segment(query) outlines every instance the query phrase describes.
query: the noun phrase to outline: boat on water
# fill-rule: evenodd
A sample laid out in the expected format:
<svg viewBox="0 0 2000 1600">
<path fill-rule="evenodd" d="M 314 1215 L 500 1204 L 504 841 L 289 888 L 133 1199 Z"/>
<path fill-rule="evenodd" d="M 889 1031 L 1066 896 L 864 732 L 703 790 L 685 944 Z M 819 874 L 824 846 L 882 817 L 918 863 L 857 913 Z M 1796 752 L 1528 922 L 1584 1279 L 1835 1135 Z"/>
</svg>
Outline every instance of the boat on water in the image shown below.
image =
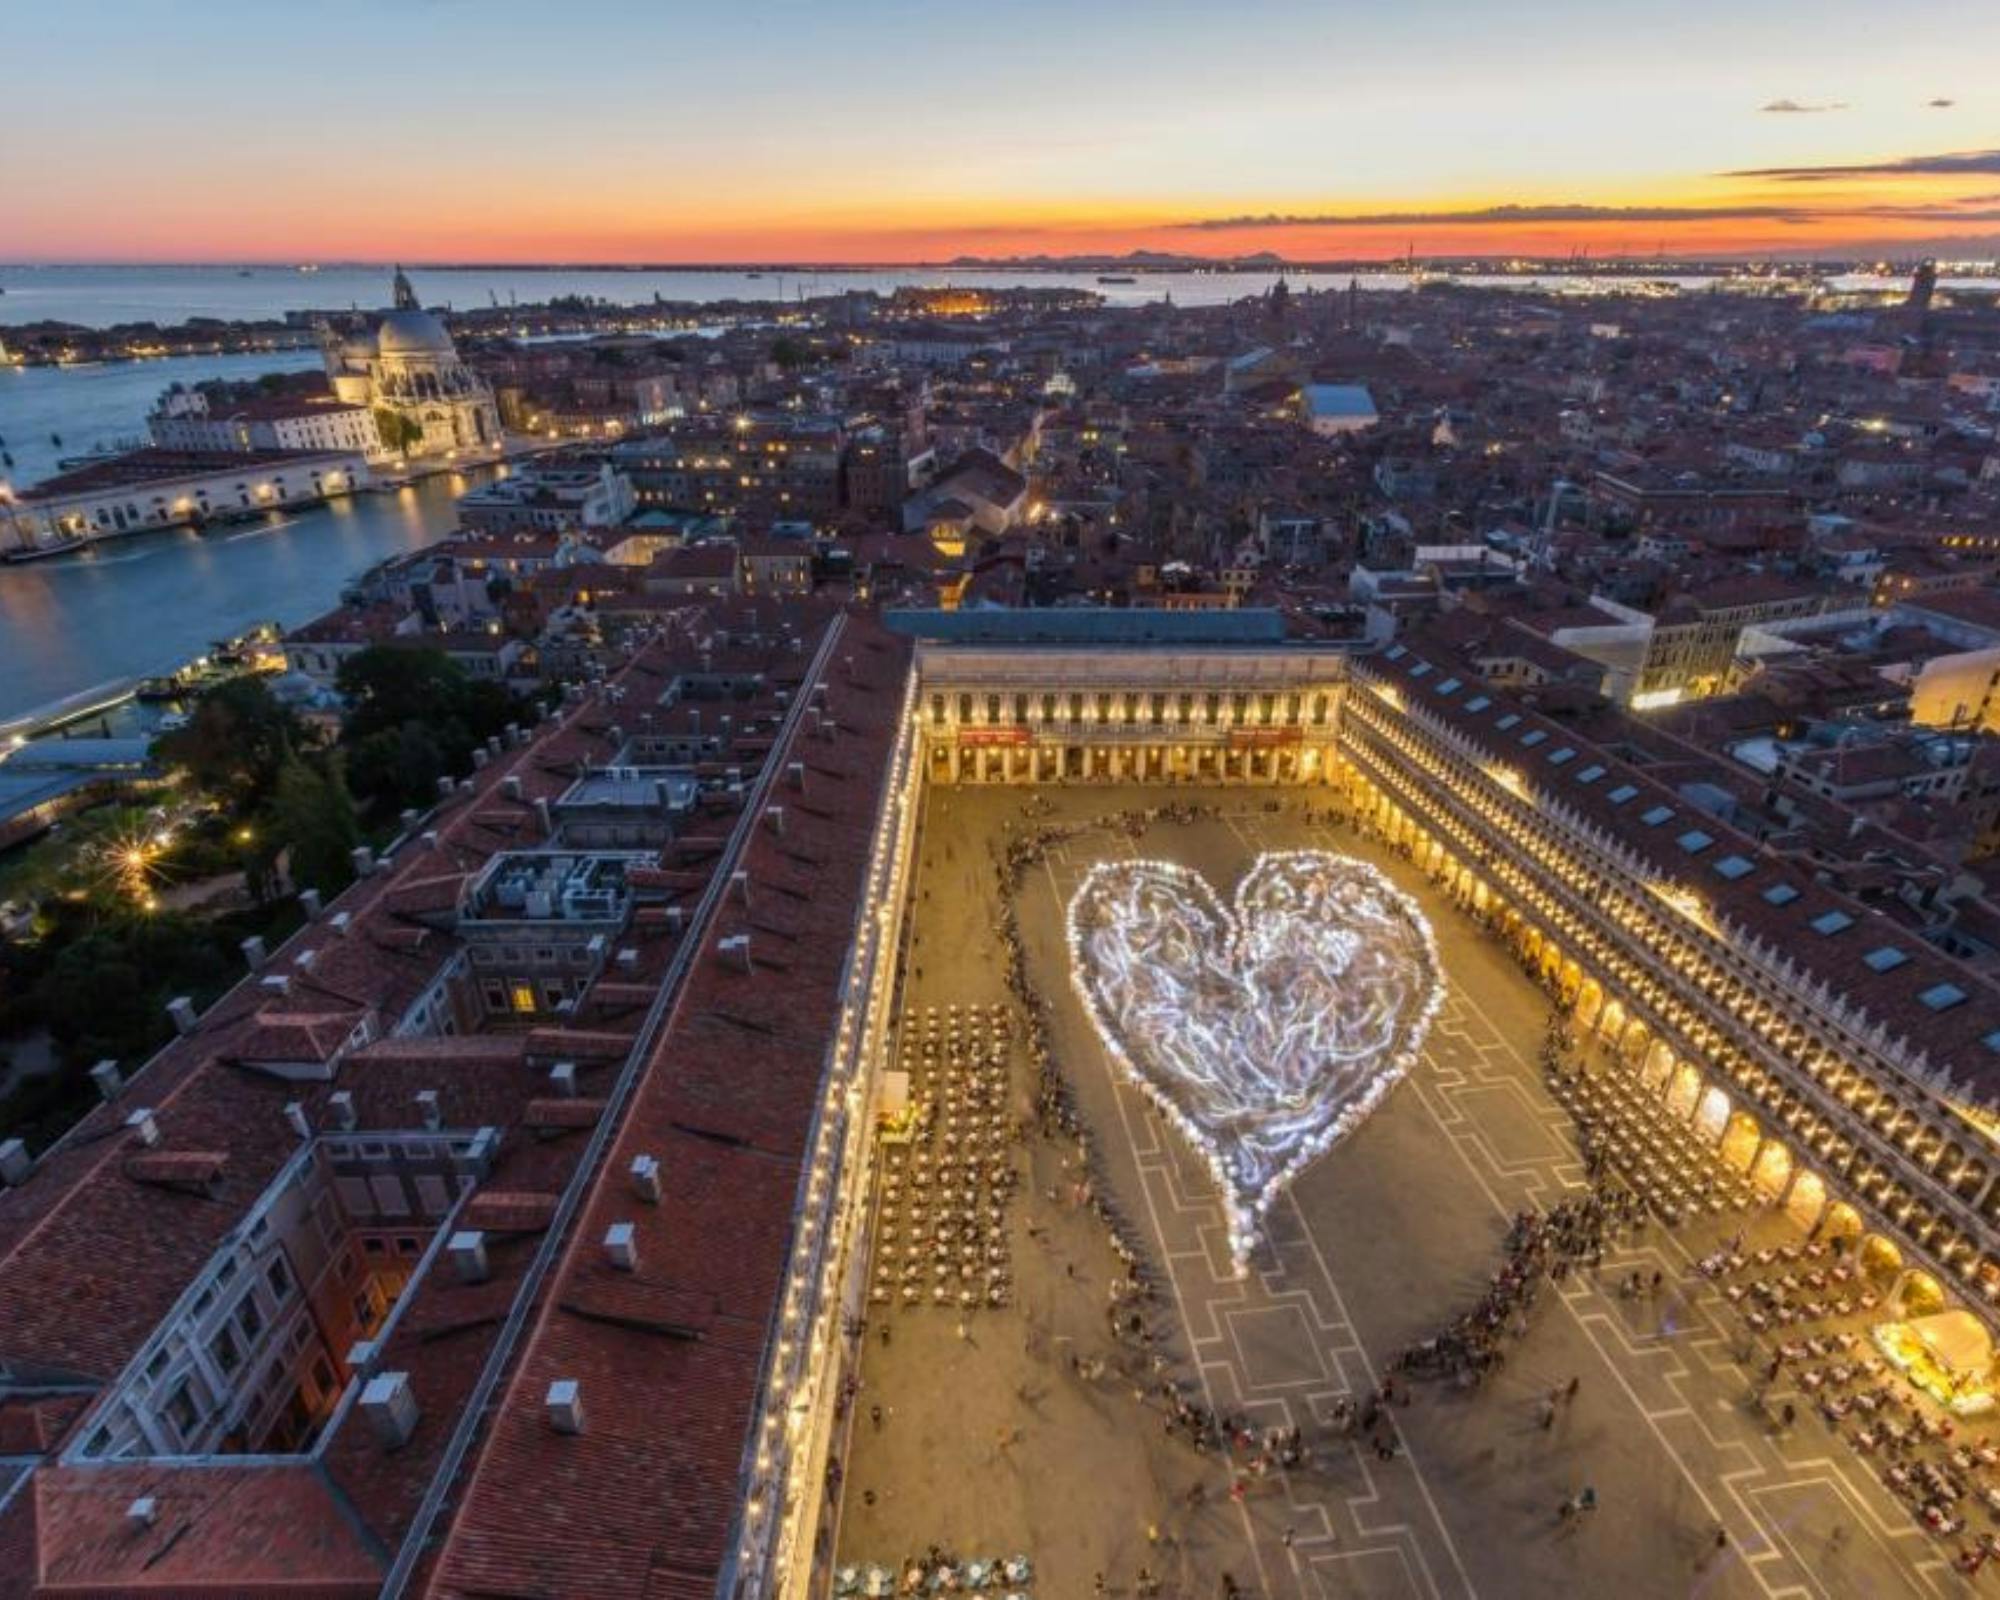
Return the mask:
<svg viewBox="0 0 2000 1600">
<path fill-rule="evenodd" d="M 1128 285 L 1137 283 L 1137 276 L 1120 274 L 1099 274 L 1096 281 L 1101 284 L 1110 285 Z"/>
</svg>

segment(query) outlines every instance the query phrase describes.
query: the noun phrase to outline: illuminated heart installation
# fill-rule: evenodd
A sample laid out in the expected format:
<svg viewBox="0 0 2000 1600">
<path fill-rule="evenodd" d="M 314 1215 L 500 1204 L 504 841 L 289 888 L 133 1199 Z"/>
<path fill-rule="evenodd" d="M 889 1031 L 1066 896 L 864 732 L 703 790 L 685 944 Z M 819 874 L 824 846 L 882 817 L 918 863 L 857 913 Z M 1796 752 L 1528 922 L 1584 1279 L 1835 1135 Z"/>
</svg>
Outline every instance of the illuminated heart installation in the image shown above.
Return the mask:
<svg viewBox="0 0 2000 1600">
<path fill-rule="evenodd" d="M 1326 852 L 1300 851 L 1260 855 L 1237 887 L 1232 913 L 1199 874 L 1171 862 L 1101 862 L 1088 873 L 1069 904 L 1068 929 L 1073 982 L 1113 1061 L 1162 1108 L 1208 1164 L 1223 1194 L 1236 1270 L 1244 1273 L 1262 1215 L 1295 1175 L 1367 1117 L 1413 1063 L 1443 996 L 1441 969 L 1430 927 L 1413 901 L 1367 863 Z"/>
</svg>

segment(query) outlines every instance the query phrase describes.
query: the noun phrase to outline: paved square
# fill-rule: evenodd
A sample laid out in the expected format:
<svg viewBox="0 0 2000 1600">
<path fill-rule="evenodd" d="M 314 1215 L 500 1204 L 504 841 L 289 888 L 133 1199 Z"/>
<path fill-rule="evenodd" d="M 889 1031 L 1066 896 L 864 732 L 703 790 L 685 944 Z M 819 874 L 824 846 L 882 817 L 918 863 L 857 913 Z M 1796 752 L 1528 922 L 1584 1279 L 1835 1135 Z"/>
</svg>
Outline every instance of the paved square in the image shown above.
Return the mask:
<svg viewBox="0 0 2000 1600">
<path fill-rule="evenodd" d="M 1086 1170 L 1076 1141 L 1031 1135 L 1020 1151 L 1023 1185 L 1008 1218 L 1016 1287 L 1011 1307 L 966 1316 L 929 1306 L 874 1308 L 844 1463 L 839 1558 L 892 1563 L 935 1542 L 966 1555 L 1026 1551 L 1038 1563 L 1037 1595 L 1084 1598 L 1101 1572 L 1111 1593 L 1131 1595 L 1142 1567 L 1171 1595 L 1209 1598 L 1228 1571 L 1253 1595 L 1883 1596 L 1941 1594 L 1968 1587 L 1852 1452 L 1806 1409 L 1784 1435 L 1750 1407 L 1745 1341 L 1717 1295 L 1688 1269 L 1722 1224 L 1674 1237 L 1654 1223 L 1590 1272 L 1547 1287 L 1504 1369 L 1472 1393 L 1425 1381 L 1393 1415 L 1404 1448 L 1389 1462 L 1326 1427 L 1342 1396 L 1366 1396 L 1399 1350 L 1472 1304 L 1500 1263 L 1507 1219 L 1524 1205 L 1550 1206 L 1584 1181 L 1573 1128 L 1535 1069 L 1549 1004 L 1496 943 L 1390 849 L 1305 817 L 1317 792 L 934 788 L 925 799 L 905 1003 L 917 1007 L 1007 1001 L 995 857 L 1006 831 L 1171 804 L 1220 808 L 1193 821 L 1089 830 L 1052 847 L 1015 897 L 1029 980 L 1051 1008 L 1051 1047 L 1095 1146 L 1101 1190 L 1161 1279 L 1154 1355 L 1108 1335 L 1111 1280 L 1122 1272 L 1102 1223 L 1075 1199 Z M 1449 991 L 1419 1066 L 1360 1129 L 1306 1171 L 1273 1209 L 1248 1279 L 1233 1277 L 1213 1181 L 1141 1095 L 1114 1075 L 1070 987 L 1061 919 L 1074 887 L 1093 862 L 1141 854 L 1185 863 L 1225 892 L 1258 851 L 1307 847 L 1341 850 L 1377 865 L 1420 902 L 1435 929 Z M 1263 1426 L 1300 1426 L 1313 1448 L 1308 1467 L 1253 1480 L 1234 1502 L 1229 1464 L 1169 1434 L 1157 1395 L 1160 1367 L 1189 1393 Z M 1547 1431 L 1534 1414 L 1538 1397 L 1574 1376 L 1580 1393 Z M 1609 1290 L 1622 1274 L 1661 1270 L 1667 1293 L 1625 1301 Z M 1564 1527 L 1556 1505 L 1588 1482 L 1601 1509 Z M 1033 1112 L 1033 1068 L 1017 1054 L 1016 1113 Z M 1783 1218 L 1760 1213 L 1752 1239 L 1797 1238 Z"/>
</svg>

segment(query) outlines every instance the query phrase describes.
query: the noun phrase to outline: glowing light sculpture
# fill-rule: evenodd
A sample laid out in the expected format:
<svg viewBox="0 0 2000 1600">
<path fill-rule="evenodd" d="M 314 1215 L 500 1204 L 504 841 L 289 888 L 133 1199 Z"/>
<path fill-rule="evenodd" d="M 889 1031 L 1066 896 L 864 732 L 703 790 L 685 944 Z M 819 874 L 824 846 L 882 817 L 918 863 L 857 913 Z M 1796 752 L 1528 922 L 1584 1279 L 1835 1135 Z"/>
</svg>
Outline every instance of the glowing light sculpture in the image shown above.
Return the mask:
<svg viewBox="0 0 2000 1600">
<path fill-rule="evenodd" d="M 1226 907 L 1199 873 L 1174 863 L 1150 860 L 1101 863 L 1092 868 L 1070 901 L 1067 924 L 1072 980 L 1110 1058 L 1169 1118 L 1209 1167 L 1222 1193 L 1236 1273 L 1245 1275 L 1263 1215 L 1297 1174 L 1367 1118 L 1414 1062 L 1444 994 L 1433 932 L 1415 902 L 1365 862 L 1320 850 L 1259 855 Z"/>
</svg>

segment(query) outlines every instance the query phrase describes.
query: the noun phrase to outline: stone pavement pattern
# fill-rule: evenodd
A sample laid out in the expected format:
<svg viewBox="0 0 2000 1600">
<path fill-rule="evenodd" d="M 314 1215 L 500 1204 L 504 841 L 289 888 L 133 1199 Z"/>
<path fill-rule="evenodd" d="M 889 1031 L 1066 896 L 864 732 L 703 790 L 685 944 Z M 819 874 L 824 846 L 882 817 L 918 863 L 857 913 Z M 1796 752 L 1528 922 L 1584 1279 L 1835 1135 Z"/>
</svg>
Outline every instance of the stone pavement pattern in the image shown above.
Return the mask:
<svg viewBox="0 0 2000 1600">
<path fill-rule="evenodd" d="M 894 1561 L 935 1541 L 965 1554 L 1031 1553 L 1042 1597 L 1088 1596 L 1098 1572 L 1128 1595 L 1143 1564 L 1170 1595 L 1213 1596 L 1227 1570 L 1252 1593 L 1273 1596 L 1924 1595 L 1961 1588 L 1935 1545 L 1816 1418 L 1779 1437 L 1750 1406 L 1737 1329 L 1687 1264 L 1710 1240 L 1670 1238 L 1657 1223 L 1602 1264 L 1607 1286 L 1635 1268 L 1664 1273 L 1662 1297 L 1623 1302 L 1584 1273 L 1547 1288 L 1504 1369 L 1471 1395 L 1426 1382 L 1395 1416 L 1405 1448 L 1391 1463 L 1324 1428 L 1336 1399 L 1368 1394 L 1398 1350 L 1471 1303 L 1500 1262 L 1507 1218 L 1527 1203 L 1547 1207 L 1584 1182 L 1572 1127 L 1534 1067 L 1550 1004 L 1495 943 L 1389 849 L 1302 816 L 1303 791 L 1040 790 L 1058 821 L 1171 802 L 1220 805 L 1223 816 L 1151 826 L 1140 840 L 1098 829 L 1053 848 L 1017 903 L 1033 984 L 1053 1003 L 1053 1043 L 1102 1158 L 1110 1192 L 1165 1275 L 1172 1376 L 1260 1426 L 1300 1425 L 1316 1446 L 1311 1468 L 1259 1481 L 1234 1505 L 1227 1465 L 1167 1435 L 1149 1376 L 1105 1334 L 1106 1288 L 1117 1267 L 1099 1222 L 1070 1199 L 1082 1169 L 1073 1143 L 1031 1139 L 1022 1201 L 1010 1217 L 1018 1276 L 1015 1306 L 966 1319 L 930 1307 L 872 1322 L 845 1464 L 840 1559 Z M 1434 926 L 1450 992 L 1419 1066 L 1362 1128 L 1313 1166 L 1274 1208 L 1249 1280 L 1232 1276 L 1212 1181 L 1140 1093 L 1115 1077 L 1070 988 L 1061 914 L 1092 862 L 1143 853 L 1187 863 L 1225 893 L 1259 850 L 1328 847 L 1375 863 L 1418 899 Z M 924 815 L 906 1005 L 1005 1000 L 992 850 L 1031 790 L 931 790 Z M 1580 1393 L 1549 1432 L 1534 1417 L 1537 1397 L 1576 1376 Z M 1563 1528 L 1554 1508 L 1588 1482 L 1601 1509 Z M 1070 1351 L 1112 1363 L 1096 1383 L 1073 1373 Z M 1032 1108 L 1031 1070 L 1021 1058 L 1018 1110 Z M 1756 1225 L 1774 1240 L 1796 1232 L 1771 1216 Z"/>
</svg>

